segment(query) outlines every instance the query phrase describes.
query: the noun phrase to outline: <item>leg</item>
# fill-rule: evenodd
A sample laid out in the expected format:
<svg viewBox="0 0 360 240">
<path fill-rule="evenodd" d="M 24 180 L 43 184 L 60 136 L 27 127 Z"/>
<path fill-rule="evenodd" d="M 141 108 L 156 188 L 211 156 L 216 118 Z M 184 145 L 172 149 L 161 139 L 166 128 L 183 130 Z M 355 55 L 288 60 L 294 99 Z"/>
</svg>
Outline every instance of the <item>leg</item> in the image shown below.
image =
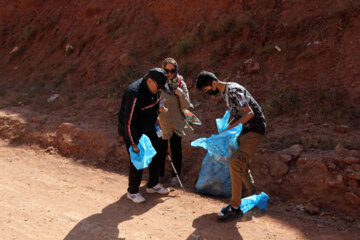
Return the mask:
<svg viewBox="0 0 360 240">
<path fill-rule="evenodd" d="M 247 168 L 245 171 L 242 179 L 247 190 L 250 195 L 256 194 L 257 193 L 257 189 L 249 167 L 250 167 L 251 162 L 251 158 L 255 152 L 261 141 L 263 140 L 264 136 L 255 132 L 249 132 L 249 133 L 242 135 L 239 136 L 238 140 L 239 144 L 239 148 L 237 149 L 244 153 L 245 153 L 248 160 Z"/>
<path fill-rule="evenodd" d="M 132 194 L 138 193 L 139 192 L 139 188 L 141 181 L 143 170 L 137 170 L 130 160 L 129 177 L 129 181 L 128 192 Z M 131 145 L 131 143 L 129 139 L 124 138 L 124 141 L 129 155 L 129 148 Z M 130 159 L 130 154 L 129 157 Z"/>
<path fill-rule="evenodd" d="M 238 149 L 233 157 L 230 161 L 229 164 L 229 168 L 232 185 L 232 196 L 230 201 L 230 205 L 235 208 L 237 208 L 240 206 L 241 202 L 242 184 L 242 180 L 246 170 L 247 170 L 248 161 L 245 153 L 244 153 Z"/>
<path fill-rule="evenodd" d="M 168 140 L 162 140 L 163 144 L 163 153 L 161 159 L 162 159 L 161 164 L 161 166 L 160 177 L 164 177 L 165 173 L 165 164 L 167 155 L 168 147 Z"/>
<path fill-rule="evenodd" d="M 180 176 L 181 172 L 182 160 L 182 148 L 181 143 L 182 137 L 178 136 L 177 134 L 173 132 L 173 134 L 171 138 L 170 139 L 170 144 L 172 160 L 175 168 L 179 176 Z M 172 171 L 172 177 L 176 177 L 176 175 L 174 171 Z"/>
<path fill-rule="evenodd" d="M 151 188 L 158 184 L 159 180 L 160 172 L 162 167 L 161 165 L 162 161 L 162 157 L 164 153 L 163 143 L 161 138 L 158 138 L 155 131 L 150 132 L 145 134 L 150 138 L 150 140 L 157 153 L 156 154 L 153 158 L 152 161 L 149 166 L 149 180 L 147 184 L 147 188 Z"/>
</svg>

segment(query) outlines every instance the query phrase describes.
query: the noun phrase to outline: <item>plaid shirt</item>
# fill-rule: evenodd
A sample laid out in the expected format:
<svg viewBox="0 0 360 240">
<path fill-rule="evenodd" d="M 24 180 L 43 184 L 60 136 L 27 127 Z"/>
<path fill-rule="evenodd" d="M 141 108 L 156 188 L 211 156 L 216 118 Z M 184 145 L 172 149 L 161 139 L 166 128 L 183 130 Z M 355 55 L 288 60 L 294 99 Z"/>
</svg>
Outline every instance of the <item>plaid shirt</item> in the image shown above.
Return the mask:
<svg viewBox="0 0 360 240">
<path fill-rule="evenodd" d="M 233 117 L 234 117 L 235 121 L 239 120 L 244 113 L 243 110 L 244 107 L 248 106 L 252 109 L 254 113 L 254 117 L 244 124 L 242 133 L 244 134 L 250 131 L 258 132 L 265 135 L 266 129 L 266 124 L 264 115 L 260 106 L 247 90 L 242 86 L 234 82 L 227 82 L 224 93 L 221 93 L 224 100 L 227 106 L 230 110 Z"/>
</svg>

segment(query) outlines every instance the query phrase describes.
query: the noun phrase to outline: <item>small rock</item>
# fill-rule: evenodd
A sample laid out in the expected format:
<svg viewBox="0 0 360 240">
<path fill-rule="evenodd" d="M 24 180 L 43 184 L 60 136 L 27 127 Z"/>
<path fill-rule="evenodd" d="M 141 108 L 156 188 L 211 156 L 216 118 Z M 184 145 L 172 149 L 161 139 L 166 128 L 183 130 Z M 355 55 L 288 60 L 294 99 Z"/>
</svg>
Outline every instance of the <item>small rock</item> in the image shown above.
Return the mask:
<svg viewBox="0 0 360 240">
<path fill-rule="evenodd" d="M 344 184 L 341 183 L 343 183 L 343 179 L 342 175 L 337 175 L 336 179 L 331 179 L 333 180 L 328 181 L 329 186 L 334 187 L 340 187 Z"/>
<path fill-rule="evenodd" d="M 280 154 L 279 158 L 283 161 L 286 162 L 288 162 L 292 160 L 292 156 L 287 154 Z"/>
<path fill-rule="evenodd" d="M 260 64 L 256 62 L 252 62 L 254 63 L 250 63 L 246 68 L 246 72 L 250 74 L 253 74 L 259 72 L 260 68 Z"/>
<path fill-rule="evenodd" d="M 354 150 L 350 150 L 349 153 L 349 155 L 353 157 L 357 157 L 360 158 L 360 151 Z"/>
<path fill-rule="evenodd" d="M 338 143 L 334 149 L 336 152 L 340 152 L 344 150 L 345 149 L 341 143 Z"/>
<path fill-rule="evenodd" d="M 305 206 L 305 210 L 308 214 L 312 215 L 316 215 L 319 214 L 319 209 L 320 208 L 316 207 L 310 203 L 309 203 Z"/>
<path fill-rule="evenodd" d="M 353 167 L 355 171 L 360 171 L 360 164 L 354 164 Z"/>
<path fill-rule="evenodd" d="M 47 101 L 47 102 L 51 103 L 49 102 L 52 102 L 57 99 L 60 95 L 58 94 L 54 94 L 48 98 Z"/>
<path fill-rule="evenodd" d="M 347 183 L 349 186 L 350 187 L 354 189 L 356 189 L 358 186 L 357 181 L 353 179 L 349 180 Z"/>
<path fill-rule="evenodd" d="M 301 153 L 303 150 L 303 146 L 299 144 L 296 144 L 294 145 L 289 148 L 285 149 L 282 151 L 283 153 L 291 155 L 294 159 L 295 158 L 299 157 Z"/>
<path fill-rule="evenodd" d="M 202 239 L 201 238 L 201 236 L 193 233 L 193 234 L 190 235 L 195 239 L 198 240 Z"/>
<path fill-rule="evenodd" d="M 332 162 L 331 161 L 328 165 L 328 168 L 332 170 L 335 170 L 336 168 L 336 164 Z"/>
<path fill-rule="evenodd" d="M 345 125 L 338 125 L 340 126 L 335 126 L 335 129 L 333 129 L 337 132 L 342 133 L 347 133 L 349 130 L 349 126 Z"/>
<path fill-rule="evenodd" d="M 67 55 L 71 54 L 73 52 L 74 48 L 72 45 L 68 44 L 65 46 L 65 51 Z"/>
<path fill-rule="evenodd" d="M 279 52 L 281 52 L 281 48 L 277 45 L 275 45 L 274 48 Z"/>
<path fill-rule="evenodd" d="M 18 48 L 17 46 L 13 48 L 10 53 L 11 54 L 15 53 L 19 51 L 19 46 Z"/>
<path fill-rule="evenodd" d="M 305 207 L 304 206 L 300 204 L 301 205 L 298 205 L 294 208 L 297 210 L 304 212 L 305 211 Z"/>
<path fill-rule="evenodd" d="M 273 183 L 280 185 L 282 184 L 282 179 L 281 178 L 273 181 L 275 182 Z"/>
<path fill-rule="evenodd" d="M 355 194 L 351 192 L 347 192 L 346 194 L 345 192 L 345 199 L 350 203 L 355 205 L 359 205 L 360 203 L 360 197 L 359 197 Z"/>
<path fill-rule="evenodd" d="M 343 219 L 349 222 L 354 222 L 354 218 L 350 216 L 346 216 L 344 217 L 343 218 Z"/>
<path fill-rule="evenodd" d="M 350 178 L 348 179 L 360 180 L 360 171 L 358 171 L 354 172 L 356 171 L 346 174 L 346 177 Z"/>
<path fill-rule="evenodd" d="M 42 122 L 41 119 L 36 118 L 32 118 L 31 121 L 31 122 L 36 123 L 41 123 Z"/>
<path fill-rule="evenodd" d="M 343 157 L 343 162 L 350 164 L 356 164 L 360 162 L 360 158 L 352 157 L 345 157 L 344 159 Z"/>
</svg>

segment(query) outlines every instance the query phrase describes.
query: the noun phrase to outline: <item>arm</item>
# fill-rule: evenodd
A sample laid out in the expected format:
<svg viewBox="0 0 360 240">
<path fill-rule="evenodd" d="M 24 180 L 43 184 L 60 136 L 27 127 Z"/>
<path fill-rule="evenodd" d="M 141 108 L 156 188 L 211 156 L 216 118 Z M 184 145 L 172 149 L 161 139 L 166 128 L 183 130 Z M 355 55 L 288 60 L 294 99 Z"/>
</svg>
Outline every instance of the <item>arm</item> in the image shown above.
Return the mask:
<svg viewBox="0 0 360 240">
<path fill-rule="evenodd" d="M 138 99 L 134 96 L 129 96 L 125 99 L 125 108 L 126 130 L 132 145 L 134 153 L 138 153 L 140 151 L 138 147 L 137 148 L 138 140 L 138 134 L 135 127 L 134 127 L 137 120 L 138 114 L 138 102 L 137 104 Z"/>
<path fill-rule="evenodd" d="M 241 123 L 243 125 L 249 121 L 255 115 L 247 100 L 245 96 L 242 92 L 238 91 L 231 91 L 231 93 L 229 93 L 230 100 L 232 104 L 233 107 L 231 109 L 232 114 L 235 114 L 234 118 L 229 121 L 228 128 L 231 126 L 233 127 L 236 126 Z"/>
<path fill-rule="evenodd" d="M 187 109 L 191 107 L 192 109 L 193 107 L 193 106 L 190 101 L 189 94 L 186 83 L 182 80 L 182 87 L 180 88 L 178 87 L 175 92 L 175 94 L 179 97 L 180 103 L 181 110 L 182 109 Z"/>
<path fill-rule="evenodd" d="M 231 126 L 233 127 L 236 126 L 241 123 L 243 125 L 249 121 L 250 119 L 254 117 L 254 113 L 251 107 L 249 106 L 245 106 L 242 108 L 243 114 L 236 122 L 234 118 L 229 121 L 228 128 Z"/>
</svg>

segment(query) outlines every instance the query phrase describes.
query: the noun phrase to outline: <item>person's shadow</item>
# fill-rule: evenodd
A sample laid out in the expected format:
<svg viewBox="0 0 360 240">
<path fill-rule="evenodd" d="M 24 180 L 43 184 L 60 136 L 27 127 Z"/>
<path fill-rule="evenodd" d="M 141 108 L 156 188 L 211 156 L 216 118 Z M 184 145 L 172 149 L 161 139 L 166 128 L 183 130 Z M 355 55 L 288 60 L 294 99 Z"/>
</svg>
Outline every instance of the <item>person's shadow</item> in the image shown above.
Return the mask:
<svg viewBox="0 0 360 240">
<path fill-rule="evenodd" d="M 214 239 L 234 239 L 239 240 L 243 239 L 236 224 L 239 222 L 251 221 L 252 217 L 259 217 L 264 216 L 265 212 L 255 208 L 253 210 L 248 212 L 244 214 L 244 216 L 238 219 L 228 222 L 218 222 L 216 219 L 216 213 L 208 214 L 203 215 L 193 220 L 192 226 L 196 229 L 186 240 L 192 240 L 197 239 L 195 240 Z"/>
<path fill-rule="evenodd" d="M 130 219 L 134 216 L 140 215 L 144 213 L 159 203 L 164 201 L 159 197 L 150 197 L 152 199 L 142 204 L 136 204 L 132 203 L 127 199 L 125 194 L 117 201 L 103 208 L 101 213 L 95 214 L 88 217 L 80 221 L 67 235 L 63 240 L 100 240 L 98 239 L 105 240 L 121 240 L 124 238 L 119 238 L 119 232 L 118 225 L 122 222 Z"/>
</svg>

